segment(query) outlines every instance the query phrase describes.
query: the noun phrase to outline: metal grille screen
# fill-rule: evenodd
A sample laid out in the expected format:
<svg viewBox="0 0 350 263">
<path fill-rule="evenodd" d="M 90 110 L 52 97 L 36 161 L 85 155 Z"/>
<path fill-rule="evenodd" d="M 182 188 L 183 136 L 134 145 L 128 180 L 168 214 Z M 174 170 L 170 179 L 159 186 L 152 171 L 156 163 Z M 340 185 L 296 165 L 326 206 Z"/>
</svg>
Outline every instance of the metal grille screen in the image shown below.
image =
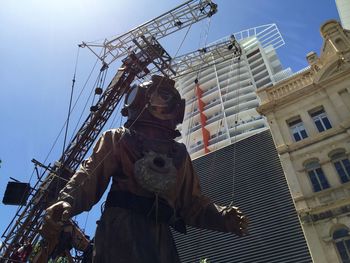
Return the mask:
<svg viewBox="0 0 350 263">
<path fill-rule="evenodd" d="M 250 235 L 241 238 L 228 234 L 205 230 L 201 230 L 188 227 L 188 235 L 174 234 L 180 258 L 183 263 L 199 262 L 201 258 L 208 258 L 210 263 L 237 262 L 245 262 L 249 263 L 256 262 L 280 263 L 295 262 L 312 262 L 300 224 L 294 207 L 284 175 L 270 132 L 267 130 L 231 145 L 199 158 L 194 161 L 194 166 L 201 180 L 202 191 L 218 204 L 227 205 L 231 202 L 233 192 L 235 205 L 240 207 L 248 216 L 251 222 L 250 227 Z M 236 166 L 234 170 L 234 155 Z"/>
</svg>

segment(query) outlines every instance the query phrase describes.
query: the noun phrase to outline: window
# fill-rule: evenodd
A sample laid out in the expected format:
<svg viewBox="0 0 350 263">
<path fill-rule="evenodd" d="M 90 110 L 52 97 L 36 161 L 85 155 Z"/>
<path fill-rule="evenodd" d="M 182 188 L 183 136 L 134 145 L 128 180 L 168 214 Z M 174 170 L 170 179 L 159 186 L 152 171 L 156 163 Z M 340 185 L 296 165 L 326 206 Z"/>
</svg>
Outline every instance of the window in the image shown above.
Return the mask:
<svg viewBox="0 0 350 263">
<path fill-rule="evenodd" d="M 293 137 L 295 141 L 299 141 L 308 137 L 308 136 L 302 121 L 300 118 L 301 117 L 298 117 L 288 121 L 287 122 Z"/>
<path fill-rule="evenodd" d="M 329 188 L 330 186 L 326 177 L 318 161 L 314 160 L 307 163 L 305 166 L 306 169 L 313 188 L 314 193 L 315 192 L 318 192 L 325 189 Z"/>
<path fill-rule="evenodd" d="M 341 259 L 343 263 L 350 263 L 350 238 L 348 229 L 344 228 L 341 228 L 333 232 L 333 239 L 335 243 L 336 248 Z"/>
<path fill-rule="evenodd" d="M 332 126 L 322 106 L 318 108 L 313 110 L 309 112 L 309 113 L 313 120 L 319 132 L 322 132 L 331 128 L 332 128 Z"/>
<path fill-rule="evenodd" d="M 345 150 L 342 150 L 335 153 L 330 156 L 337 172 L 339 176 L 342 183 L 345 183 L 350 181 L 350 162 L 345 153 Z"/>
</svg>

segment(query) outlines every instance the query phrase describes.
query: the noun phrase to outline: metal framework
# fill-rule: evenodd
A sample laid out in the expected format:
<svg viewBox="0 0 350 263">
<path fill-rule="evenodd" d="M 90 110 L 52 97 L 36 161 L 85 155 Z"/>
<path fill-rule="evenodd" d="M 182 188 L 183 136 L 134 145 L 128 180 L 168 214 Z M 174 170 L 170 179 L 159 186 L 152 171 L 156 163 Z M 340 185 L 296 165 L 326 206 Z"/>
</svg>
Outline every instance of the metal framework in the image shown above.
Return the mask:
<svg viewBox="0 0 350 263">
<path fill-rule="evenodd" d="M 284 45 L 285 42 L 276 24 L 273 23 L 259 26 L 240 31 L 216 41 L 196 51 L 192 52 L 173 58 L 170 63 L 170 69 L 176 73 L 175 78 L 198 71 L 230 59 L 234 56 L 238 58 L 241 54 L 241 48 L 239 42 L 246 39 L 251 38 L 253 42 L 258 41 L 264 49 L 270 46 L 277 49 Z M 157 73 L 157 68 L 151 69 L 151 73 Z M 171 71 L 166 73 L 171 75 Z"/>
<path fill-rule="evenodd" d="M 104 63 L 109 65 L 119 58 L 124 57 L 134 49 L 134 45 L 133 41 L 143 36 L 147 38 L 152 37 L 158 40 L 167 36 L 215 14 L 217 11 L 217 5 L 210 0 L 191 0 L 175 8 L 152 20 L 141 25 L 126 33 L 111 39 L 105 39 L 102 43 L 88 42 L 83 42 L 80 47 L 87 47 Z"/>
<path fill-rule="evenodd" d="M 285 42 L 276 24 L 272 23 L 273 24 L 268 24 L 255 27 L 236 32 L 233 34 L 234 38 L 239 42 L 245 39 L 252 37 L 256 38 L 259 42 L 263 48 L 268 48 L 266 47 L 271 46 L 275 49 L 277 49 L 285 44 Z M 216 45 L 229 40 L 232 36 L 232 35 L 231 35 L 218 40 L 212 43 L 212 45 Z"/>
<path fill-rule="evenodd" d="M 215 63 L 219 63 L 232 58 L 232 56 L 239 58 L 241 54 L 241 48 L 236 40 L 233 36 L 228 39 L 222 42 L 213 44 L 202 48 L 194 52 L 188 53 L 181 56 L 175 58 L 171 61 L 170 68 L 176 72 L 176 78 L 186 74 L 192 73 L 205 68 L 211 66 Z"/>
</svg>

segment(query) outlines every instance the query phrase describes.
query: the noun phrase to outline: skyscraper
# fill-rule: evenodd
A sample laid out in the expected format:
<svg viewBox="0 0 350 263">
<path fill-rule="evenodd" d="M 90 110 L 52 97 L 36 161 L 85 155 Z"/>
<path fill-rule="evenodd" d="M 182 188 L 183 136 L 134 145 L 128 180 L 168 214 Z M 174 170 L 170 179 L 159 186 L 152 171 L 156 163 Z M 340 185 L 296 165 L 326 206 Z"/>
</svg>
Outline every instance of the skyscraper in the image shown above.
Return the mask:
<svg viewBox="0 0 350 263">
<path fill-rule="evenodd" d="M 266 129 L 267 125 L 265 119 L 258 114 L 255 109 L 260 104 L 255 91 L 260 88 L 273 83 L 291 74 L 290 68 L 284 70 L 276 54 L 276 49 L 284 45 L 284 40 L 275 24 L 269 24 L 245 30 L 232 35 L 238 41 L 242 51 L 240 58 L 236 57 L 233 50 L 223 62 L 222 57 L 214 54 L 206 54 L 212 57 L 213 65 L 205 68 L 199 65 L 198 71 L 184 76 L 177 80 L 177 87 L 180 91 L 182 97 L 186 99 L 186 108 L 184 121 L 180 129 L 182 133 L 182 142 L 186 144 L 192 158 L 194 158 L 223 147 Z M 215 42 L 218 43 L 227 40 L 228 37 Z M 194 83 L 197 78 L 198 84 Z"/>
</svg>

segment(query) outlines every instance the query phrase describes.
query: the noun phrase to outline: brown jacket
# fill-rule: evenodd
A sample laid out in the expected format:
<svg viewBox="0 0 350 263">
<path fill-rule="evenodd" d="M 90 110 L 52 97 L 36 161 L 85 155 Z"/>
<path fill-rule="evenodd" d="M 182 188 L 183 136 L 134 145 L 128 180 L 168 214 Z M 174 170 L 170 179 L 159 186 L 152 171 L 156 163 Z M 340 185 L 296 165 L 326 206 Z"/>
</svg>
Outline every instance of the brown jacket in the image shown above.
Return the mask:
<svg viewBox="0 0 350 263">
<path fill-rule="evenodd" d="M 190 157 L 184 145 L 173 141 L 151 140 L 142 136 L 134 134 L 123 127 L 106 131 L 97 142 L 90 157 L 82 163 L 80 168 L 60 193 L 59 199 L 69 202 L 72 207 L 72 216 L 91 209 L 100 199 L 112 178 L 112 184 L 111 191 L 125 191 L 135 195 L 147 197 L 154 195 L 141 187 L 135 178 L 134 171 L 135 162 L 141 158 L 143 150 L 150 150 L 165 154 L 170 154 L 177 172 L 175 185 L 160 197 L 167 201 L 169 205 L 175 209 L 187 225 L 225 232 L 237 232 L 237 222 L 232 221 L 232 217 L 227 216 L 226 207 L 222 207 L 212 203 L 208 197 L 202 196 L 198 177 L 194 171 Z M 94 262 L 179 262 L 175 246 L 168 225 L 163 223 L 157 224 L 127 210 L 115 207 L 105 210 L 97 229 L 95 240 L 95 251 Z M 116 257 L 120 260 L 115 261 Z"/>
</svg>

